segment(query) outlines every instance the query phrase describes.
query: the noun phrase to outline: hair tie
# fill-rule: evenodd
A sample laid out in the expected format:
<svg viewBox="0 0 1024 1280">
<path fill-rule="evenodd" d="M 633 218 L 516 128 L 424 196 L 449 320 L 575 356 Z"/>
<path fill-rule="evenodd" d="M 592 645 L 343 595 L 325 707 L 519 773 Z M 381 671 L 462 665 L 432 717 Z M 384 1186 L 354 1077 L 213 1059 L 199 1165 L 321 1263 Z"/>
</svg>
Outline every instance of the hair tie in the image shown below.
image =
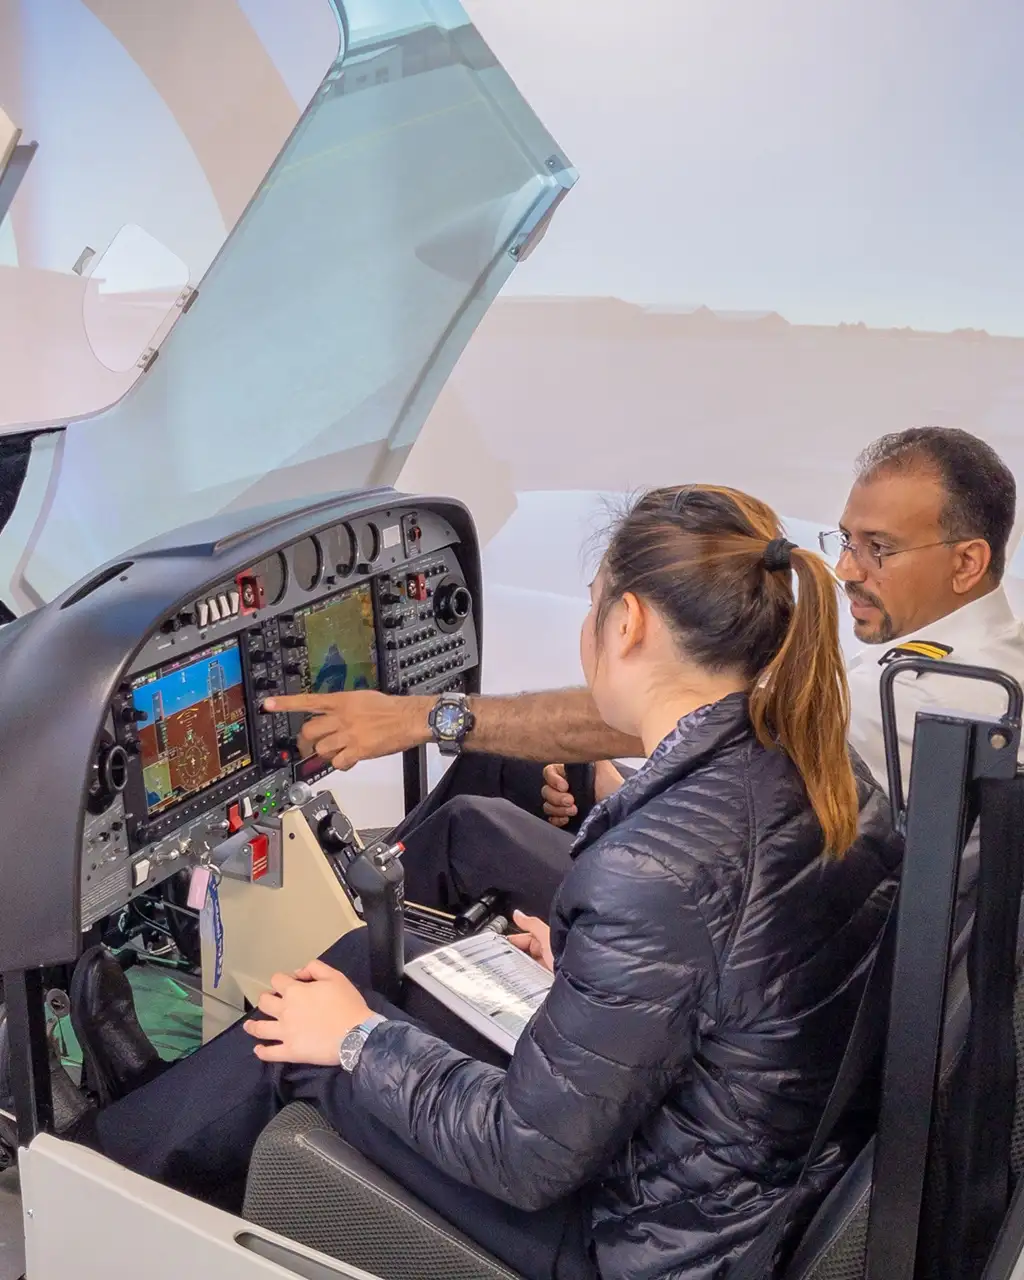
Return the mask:
<svg viewBox="0 0 1024 1280">
<path fill-rule="evenodd" d="M 764 566 L 770 572 L 789 571 L 791 567 L 791 551 L 796 549 L 796 545 L 784 538 L 777 538 L 768 542 L 763 557 Z"/>
</svg>

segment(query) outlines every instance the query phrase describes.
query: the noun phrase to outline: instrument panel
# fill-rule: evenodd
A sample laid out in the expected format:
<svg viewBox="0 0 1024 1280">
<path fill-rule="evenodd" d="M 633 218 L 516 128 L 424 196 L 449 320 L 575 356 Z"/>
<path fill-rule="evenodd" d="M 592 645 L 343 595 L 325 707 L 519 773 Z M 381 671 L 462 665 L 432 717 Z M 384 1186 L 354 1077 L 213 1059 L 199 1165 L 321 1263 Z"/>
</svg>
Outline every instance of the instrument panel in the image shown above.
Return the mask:
<svg viewBox="0 0 1024 1280">
<path fill-rule="evenodd" d="M 192 865 L 244 827 L 273 822 L 293 781 L 312 781 L 329 770 L 321 760 L 299 760 L 294 741 L 305 717 L 263 713 L 262 700 L 274 693 L 333 693 L 372 688 L 395 694 L 460 690 L 480 659 L 474 600 L 459 561 L 457 534 L 438 514 L 420 507 L 379 511 L 309 535 L 253 564 L 165 619 L 143 647 L 112 700 L 93 768 L 81 849 L 83 929 L 183 867 Z"/>
</svg>

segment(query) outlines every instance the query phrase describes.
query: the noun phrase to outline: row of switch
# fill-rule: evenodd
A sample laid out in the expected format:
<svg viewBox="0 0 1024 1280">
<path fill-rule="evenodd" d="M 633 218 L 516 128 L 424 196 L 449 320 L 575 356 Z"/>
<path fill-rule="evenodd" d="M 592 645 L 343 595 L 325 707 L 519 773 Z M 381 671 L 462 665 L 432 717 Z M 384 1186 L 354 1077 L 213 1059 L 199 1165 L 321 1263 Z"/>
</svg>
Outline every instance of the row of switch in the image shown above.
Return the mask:
<svg viewBox="0 0 1024 1280">
<path fill-rule="evenodd" d="M 248 796 L 243 796 L 241 800 L 228 806 L 227 813 L 228 830 L 230 834 L 236 833 L 245 823 L 254 817 L 255 811 L 252 799 Z"/>
<path fill-rule="evenodd" d="M 439 656 L 445 652 L 449 652 L 465 646 L 466 642 L 464 636 L 460 636 L 436 645 L 431 649 L 410 657 L 401 659 L 399 663 L 400 670 L 415 666 L 422 662 Z M 461 659 L 454 659 L 449 662 L 441 665 L 440 669 L 450 669 L 458 665 Z"/>
<path fill-rule="evenodd" d="M 433 679 L 437 673 L 430 671 L 424 671 L 413 676 L 402 680 L 399 688 L 402 694 Z M 453 691 L 462 691 L 463 678 L 460 674 L 434 690 L 436 694 Z"/>
<path fill-rule="evenodd" d="M 228 619 L 239 614 L 241 600 L 239 592 L 235 587 L 226 592 L 197 602 L 196 607 L 198 628 L 203 629 L 210 623 Z"/>
<path fill-rule="evenodd" d="M 403 634 L 396 640 L 390 636 L 387 641 L 387 648 L 392 649 L 396 647 L 400 649 L 416 645 L 434 637 L 437 633 L 435 628 L 425 628 L 418 632 Z"/>
</svg>

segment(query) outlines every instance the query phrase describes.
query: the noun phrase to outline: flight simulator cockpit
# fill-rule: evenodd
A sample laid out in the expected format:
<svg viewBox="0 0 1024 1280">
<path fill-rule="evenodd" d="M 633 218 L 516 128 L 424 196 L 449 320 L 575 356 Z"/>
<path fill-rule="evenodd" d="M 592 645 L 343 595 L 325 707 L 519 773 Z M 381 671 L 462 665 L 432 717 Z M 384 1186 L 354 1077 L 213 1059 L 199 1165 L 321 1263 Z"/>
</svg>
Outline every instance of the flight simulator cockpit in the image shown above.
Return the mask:
<svg viewBox="0 0 1024 1280">
<path fill-rule="evenodd" d="M 262 713 L 262 700 L 274 693 L 331 693 L 373 688 L 389 693 L 459 691 L 473 688 L 479 653 L 474 601 L 479 595 L 479 564 L 475 546 L 464 544 L 439 503 L 434 508 L 403 504 L 375 510 L 362 495 L 356 517 L 317 530 L 217 583 L 161 623 L 120 681 L 102 729 L 82 846 L 83 929 L 110 914 L 125 896 L 160 883 L 199 850 L 211 851 L 248 824 L 277 816 L 294 781 L 316 782 L 330 767 L 318 759 L 294 762 L 295 741 L 304 716 Z M 280 848 L 268 851 L 263 837 L 252 874 L 258 880 L 280 862 Z M 114 566 L 119 584 L 130 583 L 153 550 L 131 565 Z"/>
<path fill-rule="evenodd" d="M 408 903 L 394 828 L 357 827 L 331 762 L 301 749 L 303 714 L 266 705 L 275 698 L 375 691 L 458 701 L 481 690 L 484 586 L 478 532 L 469 504 L 445 493 L 404 493 L 393 486 L 456 360 L 502 284 L 537 245 L 577 175 L 456 0 L 294 0 L 279 9 L 229 0 L 186 6 L 27 0 L 1 7 L 0 118 L 0 349 L 19 353 L 0 367 L 0 547 L 0 970 L 12 1112 L 0 1115 L 15 1160 L 0 1170 L 0 1280 L 105 1279 L 122 1255 L 157 1280 L 182 1276 L 516 1280 L 510 1269 L 355 1152 L 302 1105 L 287 1107 L 265 1131 L 251 1163 L 243 1217 L 227 1213 L 124 1169 L 57 1134 L 47 1055 L 82 948 L 114 939 L 140 964 L 166 965 L 188 990 L 206 1042 L 253 1010 L 275 972 L 291 973 L 355 929 L 366 928 L 373 990 L 401 999 L 406 937 L 431 945 L 501 936 L 506 904 L 486 895 L 460 915 Z M 910 779 L 901 778 L 889 703 L 890 792 L 906 848 L 903 882 L 812 1155 L 825 1151 L 837 1118 L 873 1072 L 881 1081 L 878 1132 L 782 1254 L 789 1222 L 777 1213 L 731 1280 L 982 1280 L 1019 1277 L 1024 1249 L 1024 973 L 1016 937 L 1022 870 L 1021 689 L 997 672 L 964 671 L 1006 692 L 1004 716 L 922 715 Z M 982 870 L 970 957 L 959 978 L 948 963 L 960 855 L 980 813 Z M 398 809 L 407 812 L 428 794 L 427 751 L 405 752 Z M 887 668 L 882 692 L 928 665 L 914 657 Z M 109 165 L 82 162 L 102 142 Z"/>
<path fill-rule="evenodd" d="M 465 506 L 445 496 L 403 496 L 392 488 L 458 356 L 504 281 L 536 246 L 577 175 L 456 0 L 299 0 L 283 9 L 222 0 L 187 11 L 146 0 L 130 7 L 32 1 L 4 7 L 0 39 L 0 347 L 18 355 L 0 370 L 0 704 L 3 795 L 27 786 L 20 855 L 5 861 L 0 907 L 4 1013 L 20 1142 L 46 1141 L 54 1116 L 40 1056 L 57 993 L 88 939 L 115 938 L 190 983 L 206 1040 L 250 1009 L 274 969 L 299 966 L 350 929 L 367 925 L 381 985 L 393 982 L 403 921 L 436 939 L 450 936 L 453 919 L 405 908 L 380 830 L 356 830 L 338 801 L 337 773 L 296 748 L 301 717 L 264 711 L 270 695 L 372 690 L 395 694 L 473 693 L 480 688 L 482 593 L 478 539 Z M 80 1226 L 33 1234 L 48 1205 L 70 1202 L 55 1184 L 36 1200 L 27 1147 L 0 1177 L 0 1277 L 99 1272 L 104 1249 L 86 1239 L 107 1213 L 71 1193 Z M 349 1275 L 352 1268 L 297 1248 L 289 1263 L 266 1231 L 239 1245 L 233 1227 L 210 1260 L 158 1245 L 165 1208 L 154 1203 L 147 1250 L 157 1268 Z M 426 751 L 406 756 L 394 806 L 400 817 L 427 789 Z M 24 714 L 47 729 L 26 754 Z M 92 1186 L 121 1199 L 117 1172 Z M 60 847 L 75 854 L 61 870 L 48 851 Z M 51 1252 L 62 1233 L 72 1251 L 63 1259 Z M 47 835 L 34 828 L 43 812 L 56 822 Z"/>
</svg>

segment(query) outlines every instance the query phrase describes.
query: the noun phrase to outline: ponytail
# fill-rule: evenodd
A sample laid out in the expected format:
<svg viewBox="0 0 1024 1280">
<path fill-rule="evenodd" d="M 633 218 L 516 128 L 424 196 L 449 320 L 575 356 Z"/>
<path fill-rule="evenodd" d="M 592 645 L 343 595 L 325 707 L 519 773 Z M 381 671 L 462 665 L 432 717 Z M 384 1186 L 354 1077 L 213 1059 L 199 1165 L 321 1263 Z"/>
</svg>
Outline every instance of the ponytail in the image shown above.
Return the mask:
<svg viewBox="0 0 1024 1280">
<path fill-rule="evenodd" d="M 855 842 L 859 812 L 857 789 L 848 749 L 849 694 L 840 644 L 836 580 L 822 558 L 785 541 L 778 517 L 768 505 L 732 488 L 695 485 L 651 491 L 641 496 L 614 525 L 603 561 L 605 580 L 596 615 L 598 634 L 611 604 L 628 590 L 650 602 L 670 625 L 688 658 L 709 672 L 736 671 L 748 682 L 751 721 L 762 745 L 786 751 L 803 780 L 810 803 L 823 831 L 825 854 L 838 858 Z M 791 569 L 799 587 L 794 598 Z"/>
<path fill-rule="evenodd" d="M 750 715 L 758 738 L 764 745 L 781 747 L 788 754 L 803 779 L 811 805 L 824 832 L 826 855 L 840 857 L 855 841 L 858 822 L 858 795 L 847 743 L 850 713 L 849 691 L 840 647 L 837 595 L 834 577 L 821 557 L 797 547 L 790 553 L 799 588 L 783 642 L 756 682 L 750 696 Z"/>
</svg>

